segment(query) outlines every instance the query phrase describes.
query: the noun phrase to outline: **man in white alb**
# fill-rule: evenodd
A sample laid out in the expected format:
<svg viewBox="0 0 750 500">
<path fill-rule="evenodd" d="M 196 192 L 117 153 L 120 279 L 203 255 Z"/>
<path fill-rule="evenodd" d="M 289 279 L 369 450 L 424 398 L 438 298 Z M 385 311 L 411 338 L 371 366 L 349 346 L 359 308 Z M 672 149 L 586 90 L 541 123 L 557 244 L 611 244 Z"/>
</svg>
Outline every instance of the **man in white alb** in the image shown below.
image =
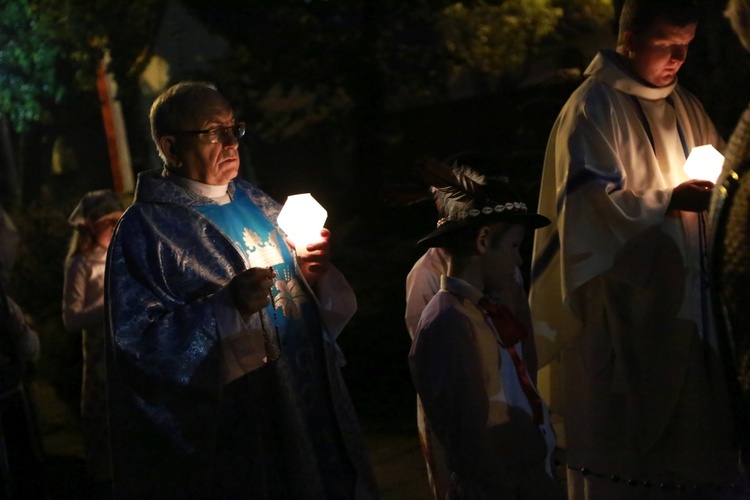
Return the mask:
<svg viewBox="0 0 750 500">
<path fill-rule="evenodd" d="M 719 149 L 724 144 L 698 100 L 677 83 L 677 75 L 696 30 L 698 10 L 691 0 L 626 0 L 621 15 L 617 49 L 598 53 L 585 73 L 587 77 L 562 110 L 550 134 L 541 186 L 539 212 L 553 220 L 551 225 L 537 231 L 534 246 L 530 300 L 541 367 L 547 363 L 551 394 L 546 396 L 552 409 L 563 413 L 570 498 L 651 498 L 671 489 L 729 488 L 736 475 L 737 452 L 733 444 L 734 432 L 714 334 L 704 265 L 705 213 L 713 184 L 689 179 L 682 167 L 692 147 L 711 143 Z"/>
</svg>

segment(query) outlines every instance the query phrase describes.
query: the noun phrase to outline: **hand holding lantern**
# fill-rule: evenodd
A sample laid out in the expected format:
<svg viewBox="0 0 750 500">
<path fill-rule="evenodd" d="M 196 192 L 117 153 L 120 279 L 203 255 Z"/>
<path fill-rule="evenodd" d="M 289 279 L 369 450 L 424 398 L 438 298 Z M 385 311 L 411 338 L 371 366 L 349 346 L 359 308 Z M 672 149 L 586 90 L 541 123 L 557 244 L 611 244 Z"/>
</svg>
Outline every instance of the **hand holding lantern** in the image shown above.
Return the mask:
<svg viewBox="0 0 750 500">
<path fill-rule="evenodd" d="M 721 172 L 724 160 L 724 156 L 716 150 L 710 143 L 709 145 L 697 146 L 692 149 L 684 165 L 684 172 L 692 179 L 709 181 L 715 183 Z"/>
<path fill-rule="evenodd" d="M 308 192 L 288 197 L 278 216 L 278 224 L 295 246 L 304 248 L 311 243 L 321 240 L 320 233 L 327 218 L 327 212 Z"/>
<path fill-rule="evenodd" d="M 677 186 L 673 190 L 668 209 L 694 212 L 702 212 L 708 208 L 715 181 L 721 172 L 724 158 L 712 145 L 694 147 L 684 165 L 684 171 L 692 179 Z"/>
<path fill-rule="evenodd" d="M 299 267 L 307 282 L 313 287 L 328 269 L 329 241 L 330 232 L 323 227 L 327 216 L 326 210 L 308 193 L 301 194 L 289 196 L 280 213 L 277 221 L 282 230 L 288 235 L 287 243 L 297 251 Z"/>
</svg>

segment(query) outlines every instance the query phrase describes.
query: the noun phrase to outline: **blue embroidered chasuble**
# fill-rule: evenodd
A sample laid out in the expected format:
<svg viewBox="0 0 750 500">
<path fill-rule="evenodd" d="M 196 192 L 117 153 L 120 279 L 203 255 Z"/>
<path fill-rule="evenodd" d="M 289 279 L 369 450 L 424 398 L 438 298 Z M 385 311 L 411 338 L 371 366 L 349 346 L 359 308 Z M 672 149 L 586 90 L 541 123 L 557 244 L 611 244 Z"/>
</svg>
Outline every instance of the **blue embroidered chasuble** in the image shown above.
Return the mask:
<svg viewBox="0 0 750 500">
<path fill-rule="evenodd" d="M 274 319 L 278 327 L 283 361 L 288 364 L 302 402 L 323 477 L 338 478 L 339 485 L 342 477 L 354 472 L 343 445 L 333 409 L 324 359 L 325 355 L 323 343 L 324 339 L 317 307 L 298 278 L 293 256 L 276 228 L 244 192 L 237 190 L 232 202 L 224 205 L 211 204 L 193 207 L 221 229 L 234 244 L 250 267 L 272 267 L 276 273 L 277 279 L 272 289 L 274 300 L 267 307 L 268 317 Z M 319 432 L 326 426 L 332 427 L 330 432 Z M 335 492 L 329 492 L 333 498 L 339 495 Z M 337 484 L 336 480 L 328 484 Z"/>
</svg>

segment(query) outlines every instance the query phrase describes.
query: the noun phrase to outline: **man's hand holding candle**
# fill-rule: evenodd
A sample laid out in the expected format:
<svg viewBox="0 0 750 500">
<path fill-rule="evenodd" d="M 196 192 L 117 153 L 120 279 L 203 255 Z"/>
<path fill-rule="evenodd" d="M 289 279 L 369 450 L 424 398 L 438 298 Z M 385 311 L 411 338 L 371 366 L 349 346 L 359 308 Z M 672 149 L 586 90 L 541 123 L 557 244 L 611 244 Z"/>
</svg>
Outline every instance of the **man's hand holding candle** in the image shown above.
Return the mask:
<svg viewBox="0 0 750 500">
<path fill-rule="evenodd" d="M 320 240 L 315 242 L 309 243 L 302 249 L 296 248 L 295 244 L 290 238 L 286 238 L 286 242 L 297 251 L 298 264 L 304 277 L 312 288 L 317 282 L 327 271 L 330 265 L 329 260 L 329 253 L 330 247 L 329 243 L 330 231 L 323 227 L 320 232 Z"/>
</svg>

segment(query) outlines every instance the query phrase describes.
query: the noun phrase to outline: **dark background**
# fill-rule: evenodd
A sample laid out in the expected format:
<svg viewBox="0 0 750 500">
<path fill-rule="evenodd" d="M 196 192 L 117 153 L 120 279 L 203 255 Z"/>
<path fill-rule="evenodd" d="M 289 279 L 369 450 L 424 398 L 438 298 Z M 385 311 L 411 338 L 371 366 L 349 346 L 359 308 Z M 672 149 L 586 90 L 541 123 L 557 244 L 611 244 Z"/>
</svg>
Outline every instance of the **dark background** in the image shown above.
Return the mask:
<svg viewBox="0 0 750 500">
<path fill-rule="evenodd" d="M 415 398 L 406 363 L 410 342 L 403 320 L 405 276 L 420 255 L 414 243 L 434 226 L 436 215 L 431 201 L 415 202 L 427 192 L 411 173 L 413 163 L 426 154 L 441 158 L 469 149 L 494 155 L 531 207 L 535 205 L 546 143 L 553 121 L 570 93 L 580 82 L 580 72 L 590 60 L 574 50 L 573 56 L 551 65 L 548 76 L 531 82 L 520 78 L 477 94 L 397 109 L 383 109 L 378 88 L 368 88 L 366 71 L 359 75 L 363 97 L 349 121 L 325 120 L 308 126 L 303 133 L 271 140 L 251 130 L 241 146 L 244 175 L 282 203 L 289 194 L 311 192 L 329 212 L 328 226 L 332 232 L 332 262 L 345 273 L 358 297 L 359 310 L 338 340 L 349 364 L 343 369 L 351 394 L 367 428 L 384 427 L 395 421 L 413 423 Z M 66 333 L 62 327 L 60 306 L 63 262 L 71 232 L 65 220 L 85 191 L 113 186 L 98 101 L 94 92 L 81 92 L 77 97 L 57 105 L 55 121 L 38 128 L 26 137 L 23 196 L 20 202 L 5 201 L 22 234 L 21 254 L 10 278 L 10 292 L 29 314 L 42 340 L 42 354 L 35 367 L 34 376 L 49 382 L 62 400 L 77 413 L 80 384 L 80 335 Z M 750 62 L 722 15 L 725 1 L 701 1 L 703 16 L 679 81 L 699 97 L 726 139 L 750 98 Z M 148 138 L 142 101 L 123 101 L 135 172 L 152 167 L 153 147 Z M 231 22 L 231 6 L 219 3 L 190 10 L 215 33 L 222 21 L 235 28 L 228 38 L 241 37 L 245 25 Z M 239 118 L 252 123 L 255 117 L 242 90 L 242 84 L 217 71 L 197 75 L 208 78 L 215 75 L 221 89 L 237 103 Z M 524 272 L 528 272 L 531 238 L 526 238 Z M 266 36 L 285 37 L 269 25 Z"/>
</svg>

